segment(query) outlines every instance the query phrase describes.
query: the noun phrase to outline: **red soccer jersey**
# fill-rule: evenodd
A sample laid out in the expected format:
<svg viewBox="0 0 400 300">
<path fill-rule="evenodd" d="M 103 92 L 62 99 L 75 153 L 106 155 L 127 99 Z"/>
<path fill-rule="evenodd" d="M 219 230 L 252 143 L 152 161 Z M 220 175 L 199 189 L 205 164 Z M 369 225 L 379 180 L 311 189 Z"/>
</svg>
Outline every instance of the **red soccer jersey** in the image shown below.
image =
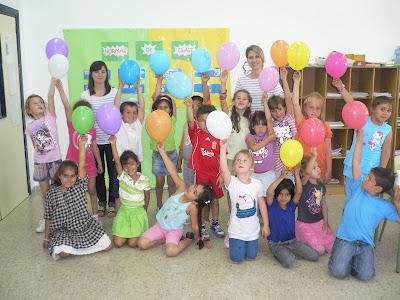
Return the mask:
<svg viewBox="0 0 400 300">
<path fill-rule="evenodd" d="M 192 131 L 189 127 L 189 134 L 190 138 L 193 148 L 191 159 L 189 167 L 193 169 L 197 172 L 210 174 L 210 176 L 219 176 L 220 170 L 219 160 L 220 154 L 220 140 L 215 138 L 210 134 L 204 131 L 199 128 L 196 122 Z"/>
</svg>

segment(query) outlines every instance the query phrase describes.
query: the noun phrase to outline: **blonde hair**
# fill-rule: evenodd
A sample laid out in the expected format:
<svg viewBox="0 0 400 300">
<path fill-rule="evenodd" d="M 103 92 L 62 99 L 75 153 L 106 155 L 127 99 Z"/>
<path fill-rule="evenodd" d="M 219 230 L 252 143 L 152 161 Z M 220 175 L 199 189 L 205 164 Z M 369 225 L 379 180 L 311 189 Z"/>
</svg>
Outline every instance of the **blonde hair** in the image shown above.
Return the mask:
<svg viewBox="0 0 400 300">
<path fill-rule="evenodd" d="M 24 110 L 26 115 L 33 119 L 34 118 L 30 111 L 30 102 L 32 99 L 37 97 L 37 98 L 41 99 L 46 109 L 46 104 L 44 100 L 41 96 L 35 94 L 31 94 L 33 95 L 28 96 L 27 100 L 25 101 Z"/>
<path fill-rule="evenodd" d="M 265 57 L 262 48 L 256 45 L 250 45 L 250 46 L 246 48 L 245 55 L 246 55 L 246 59 L 248 59 L 249 52 L 252 51 L 259 55 L 262 61 L 263 66 L 265 62 Z M 245 67 L 245 66 L 247 63 L 247 61 L 246 61 L 243 66 L 243 69 L 245 73 L 248 72 Z"/>
<path fill-rule="evenodd" d="M 308 95 L 307 96 L 304 100 L 303 105 L 303 116 L 304 114 L 304 108 L 311 100 L 312 99 L 317 99 L 321 101 L 321 114 L 322 114 L 324 106 L 325 98 L 318 92 L 313 92 Z"/>
<path fill-rule="evenodd" d="M 253 158 L 251 154 L 248 149 L 244 149 L 239 151 L 235 154 L 235 155 L 233 159 L 233 160 L 232 164 L 234 165 L 238 155 L 241 154 L 243 154 L 247 156 L 250 160 L 252 164 L 253 167 L 254 163 Z"/>
</svg>

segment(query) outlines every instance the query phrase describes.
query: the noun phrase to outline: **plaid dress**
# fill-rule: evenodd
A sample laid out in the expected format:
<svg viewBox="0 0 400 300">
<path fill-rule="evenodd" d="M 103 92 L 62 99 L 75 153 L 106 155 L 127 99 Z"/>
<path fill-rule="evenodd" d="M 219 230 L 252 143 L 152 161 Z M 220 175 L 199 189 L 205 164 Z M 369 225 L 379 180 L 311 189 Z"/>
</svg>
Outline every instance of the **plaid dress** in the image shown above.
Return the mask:
<svg viewBox="0 0 400 300">
<path fill-rule="evenodd" d="M 87 177 L 83 179 L 78 178 L 74 186 L 73 186 L 63 193 L 60 186 L 55 187 L 50 189 L 46 196 L 45 211 L 44 218 L 51 220 L 49 245 L 50 253 L 52 253 L 55 246 L 65 245 L 78 249 L 88 248 L 96 244 L 105 233 L 99 222 L 92 217 L 88 211 L 86 206 L 87 204 L 86 193 L 88 181 Z"/>
</svg>

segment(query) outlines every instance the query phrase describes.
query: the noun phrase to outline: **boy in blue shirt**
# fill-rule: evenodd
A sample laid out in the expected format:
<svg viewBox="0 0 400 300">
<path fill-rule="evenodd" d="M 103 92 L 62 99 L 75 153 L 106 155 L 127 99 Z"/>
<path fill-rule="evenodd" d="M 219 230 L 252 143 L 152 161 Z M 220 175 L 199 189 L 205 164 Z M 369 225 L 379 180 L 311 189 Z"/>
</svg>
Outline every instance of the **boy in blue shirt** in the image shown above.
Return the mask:
<svg viewBox="0 0 400 300">
<path fill-rule="evenodd" d="M 337 278 L 345 278 L 350 273 L 360 280 L 365 281 L 371 280 L 375 274 L 374 247 L 373 236 L 373 232 L 382 219 L 386 218 L 391 221 L 400 223 L 399 215 L 400 211 L 400 197 L 396 196 L 394 200 L 395 206 L 378 196 L 383 193 L 391 189 L 394 183 L 394 175 L 393 170 L 380 167 L 374 167 L 366 177 L 361 176 L 361 170 L 360 166 L 363 137 L 363 129 L 357 132 L 357 137 L 353 158 L 353 163 L 352 170 L 353 174 L 352 195 L 345 207 L 341 222 L 337 231 L 336 238 L 328 265 L 330 273 Z"/>
</svg>

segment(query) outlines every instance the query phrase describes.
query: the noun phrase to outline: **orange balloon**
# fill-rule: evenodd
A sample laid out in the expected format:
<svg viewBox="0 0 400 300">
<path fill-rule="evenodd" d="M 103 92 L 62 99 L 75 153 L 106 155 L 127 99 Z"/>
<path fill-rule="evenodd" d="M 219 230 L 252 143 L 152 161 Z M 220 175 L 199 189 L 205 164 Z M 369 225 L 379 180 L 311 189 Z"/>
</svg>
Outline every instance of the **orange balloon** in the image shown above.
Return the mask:
<svg viewBox="0 0 400 300">
<path fill-rule="evenodd" d="M 160 110 L 156 110 L 152 112 L 151 112 L 146 121 L 146 128 L 148 133 L 152 138 L 158 142 L 163 142 L 168 136 L 171 131 L 172 127 L 172 122 L 170 116 L 164 111 Z"/>
<path fill-rule="evenodd" d="M 288 64 L 287 55 L 287 51 L 289 46 L 287 42 L 282 40 L 277 40 L 272 44 L 270 52 L 273 61 L 277 67 L 284 67 Z"/>
</svg>

